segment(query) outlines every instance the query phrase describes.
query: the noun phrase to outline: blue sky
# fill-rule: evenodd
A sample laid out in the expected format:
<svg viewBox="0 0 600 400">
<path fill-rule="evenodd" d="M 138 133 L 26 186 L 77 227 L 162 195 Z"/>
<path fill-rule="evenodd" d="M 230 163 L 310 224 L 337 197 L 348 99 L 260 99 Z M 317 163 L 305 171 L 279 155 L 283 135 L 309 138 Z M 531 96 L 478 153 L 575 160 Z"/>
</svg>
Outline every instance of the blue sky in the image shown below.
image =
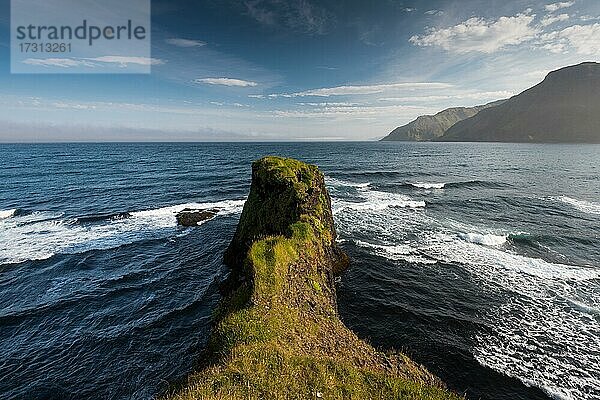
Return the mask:
<svg viewBox="0 0 600 400">
<path fill-rule="evenodd" d="M 584 61 L 600 61 L 600 0 L 550 1 L 498 1 L 494 0 L 424 1 L 383 0 L 373 1 L 260 0 L 152 1 L 152 71 L 151 75 L 87 74 L 10 75 L 10 1 L 0 0 L 0 141 L 207 140 L 367 140 L 379 137 L 422 114 L 431 114 L 451 106 L 471 106 L 509 97 L 541 81 L 548 71 Z"/>
</svg>

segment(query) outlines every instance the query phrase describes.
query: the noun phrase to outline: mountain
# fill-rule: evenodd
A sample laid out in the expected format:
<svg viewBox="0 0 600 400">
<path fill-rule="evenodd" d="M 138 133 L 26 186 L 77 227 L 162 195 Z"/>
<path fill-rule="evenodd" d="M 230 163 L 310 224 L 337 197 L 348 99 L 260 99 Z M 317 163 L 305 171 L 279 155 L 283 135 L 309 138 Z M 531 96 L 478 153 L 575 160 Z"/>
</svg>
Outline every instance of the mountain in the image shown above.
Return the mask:
<svg viewBox="0 0 600 400">
<path fill-rule="evenodd" d="M 446 109 L 434 115 L 427 115 L 421 116 L 408 124 L 395 129 L 387 136 L 380 140 L 385 141 L 430 141 L 443 135 L 447 129 L 458 122 L 471 117 L 486 108 L 500 104 L 505 100 L 500 100 L 489 104 L 472 107 L 456 107 Z"/>
<path fill-rule="evenodd" d="M 470 118 L 458 122 L 449 128 L 439 141 L 478 141 L 501 142 L 527 142 L 600 143 L 600 63 L 587 62 L 563 68 L 549 73 L 541 83 L 531 88 L 495 107 L 483 110 Z"/>
</svg>

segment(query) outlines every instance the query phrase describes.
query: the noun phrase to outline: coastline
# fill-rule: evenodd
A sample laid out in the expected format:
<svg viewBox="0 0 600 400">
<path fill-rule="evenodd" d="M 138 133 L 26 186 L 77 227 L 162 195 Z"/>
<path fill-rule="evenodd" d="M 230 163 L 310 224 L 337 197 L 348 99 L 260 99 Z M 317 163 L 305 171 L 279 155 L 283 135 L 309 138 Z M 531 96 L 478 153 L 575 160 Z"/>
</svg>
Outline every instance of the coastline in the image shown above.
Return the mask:
<svg viewBox="0 0 600 400">
<path fill-rule="evenodd" d="M 187 383 L 176 388 L 165 399 L 319 398 L 426 399 L 460 399 L 457 395 L 447 390 L 441 381 L 402 353 L 381 353 L 360 339 L 339 320 L 333 276 L 345 269 L 348 258 L 337 246 L 329 195 L 325 187 L 323 174 L 315 167 L 290 159 L 268 157 L 254 162 L 251 189 L 234 238 L 225 257 L 232 270 L 226 294 L 215 316 L 216 323 L 207 350 L 209 362 L 189 377 Z"/>
</svg>

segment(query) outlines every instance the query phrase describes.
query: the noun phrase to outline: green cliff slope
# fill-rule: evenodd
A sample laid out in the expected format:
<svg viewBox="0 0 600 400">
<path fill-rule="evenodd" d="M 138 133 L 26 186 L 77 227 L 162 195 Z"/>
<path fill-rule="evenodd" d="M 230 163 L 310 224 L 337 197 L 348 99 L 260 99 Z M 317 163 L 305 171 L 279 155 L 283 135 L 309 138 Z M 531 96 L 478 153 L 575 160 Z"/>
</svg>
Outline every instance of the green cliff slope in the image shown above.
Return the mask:
<svg viewBox="0 0 600 400">
<path fill-rule="evenodd" d="M 344 269 L 349 261 L 336 243 L 329 196 L 325 188 L 323 174 L 315 167 L 295 160 L 269 157 L 254 162 L 251 189 L 234 238 L 224 258 L 232 270 L 228 291 L 215 316 L 215 325 L 207 350 L 207 362 L 188 378 L 187 382 L 174 389 L 166 398 L 173 399 L 454 399 L 460 398 L 446 390 L 438 379 L 400 353 L 386 354 L 377 351 L 346 328 L 338 317 L 334 280 L 334 274 Z"/>
</svg>

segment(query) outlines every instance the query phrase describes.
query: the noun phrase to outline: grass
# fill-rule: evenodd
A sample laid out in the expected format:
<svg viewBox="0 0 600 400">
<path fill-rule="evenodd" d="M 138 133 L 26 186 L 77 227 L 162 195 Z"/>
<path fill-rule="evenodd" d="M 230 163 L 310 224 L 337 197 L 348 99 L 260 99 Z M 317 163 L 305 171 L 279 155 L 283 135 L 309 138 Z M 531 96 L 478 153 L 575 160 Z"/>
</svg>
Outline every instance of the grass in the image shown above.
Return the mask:
<svg viewBox="0 0 600 400">
<path fill-rule="evenodd" d="M 172 389 L 165 399 L 369 399 L 457 399 L 461 398 L 446 390 L 438 379 L 400 353 L 385 354 L 377 351 L 346 328 L 338 317 L 333 276 L 339 254 L 335 240 L 330 204 L 321 173 L 315 167 L 293 160 L 270 157 L 255 162 L 253 170 L 253 182 L 249 199 L 253 201 L 244 208 L 239 224 L 262 223 L 260 227 L 239 227 L 231 247 L 239 249 L 249 242 L 243 260 L 231 267 L 242 277 L 241 282 L 222 302 L 215 314 L 216 323 L 207 348 L 208 362 L 191 375 L 185 383 Z M 272 223 L 262 218 L 270 213 Z M 276 234 L 262 235 L 260 230 L 270 232 Z"/>
</svg>

